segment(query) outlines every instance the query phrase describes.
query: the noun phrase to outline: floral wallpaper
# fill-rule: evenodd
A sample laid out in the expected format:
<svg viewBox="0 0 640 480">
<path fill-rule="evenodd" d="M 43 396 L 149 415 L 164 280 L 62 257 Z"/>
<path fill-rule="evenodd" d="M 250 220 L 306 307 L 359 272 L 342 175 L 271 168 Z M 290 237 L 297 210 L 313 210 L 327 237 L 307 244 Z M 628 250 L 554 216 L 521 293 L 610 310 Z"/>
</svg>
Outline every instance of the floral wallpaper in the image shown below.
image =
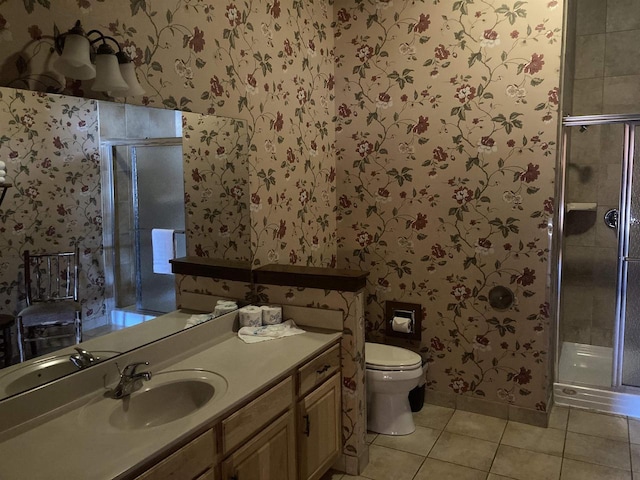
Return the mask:
<svg viewBox="0 0 640 480">
<path fill-rule="evenodd" d="M 530 2 L 475 1 L 339 0 L 335 4 L 336 68 L 336 104 L 339 258 L 340 267 L 371 270 L 367 304 L 367 333 L 371 339 L 384 342 L 384 302 L 391 299 L 422 304 L 424 314 L 422 342 L 412 346 L 429 361 L 428 389 L 544 411 L 547 407 L 550 336 L 547 266 L 549 251 L 548 222 L 553 212 L 562 8 L 558 1 Z M 503 284 L 515 293 L 515 305 L 504 311 L 496 311 L 487 303 L 491 287 Z"/>
<path fill-rule="evenodd" d="M 0 87 L 0 124 L 4 125 L 0 138 L 0 156 L 7 165 L 7 183 L 12 183 L 0 208 L 0 312 L 13 315 L 26 306 L 24 296 L 22 255 L 24 251 L 43 252 L 71 251 L 77 244 L 80 249 L 80 292 L 84 329 L 104 324 L 104 267 L 102 258 L 102 222 L 97 112 L 95 101 L 30 92 Z"/>
<path fill-rule="evenodd" d="M 244 121 L 230 118 L 184 112 L 182 117 L 183 121 L 183 157 L 185 181 L 185 194 L 186 224 L 188 255 L 231 260 L 251 261 L 250 237 L 248 153 L 248 137 Z"/>
<path fill-rule="evenodd" d="M 91 81 L 81 82 L 62 79 L 53 66 L 58 55 L 52 49 L 54 31 L 66 32 L 79 18 L 86 30 L 97 29 L 115 38 L 132 58 L 139 79 L 146 93 L 143 97 L 127 98 L 127 102 L 245 119 L 249 137 L 249 206 L 251 213 L 250 235 L 253 264 L 294 263 L 322 266 L 336 264 L 335 185 L 336 174 L 333 124 L 335 79 L 331 3 L 324 0 L 259 0 L 211 2 L 186 0 L 70 0 L 54 2 L 34 1 L 0 3 L 0 37 L 3 66 L 0 76 L 0 85 L 41 90 L 63 91 L 70 95 L 104 98 L 90 90 Z"/>
</svg>

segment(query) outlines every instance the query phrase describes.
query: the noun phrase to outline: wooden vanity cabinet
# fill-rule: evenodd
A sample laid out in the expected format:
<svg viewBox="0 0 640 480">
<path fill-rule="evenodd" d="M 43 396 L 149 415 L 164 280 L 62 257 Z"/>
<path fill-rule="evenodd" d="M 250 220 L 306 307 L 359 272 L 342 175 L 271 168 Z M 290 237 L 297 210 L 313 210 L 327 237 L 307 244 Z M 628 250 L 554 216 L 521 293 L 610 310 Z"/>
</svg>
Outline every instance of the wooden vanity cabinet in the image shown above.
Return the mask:
<svg viewBox="0 0 640 480">
<path fill-rule="evenodd" d="M 214 467 L 216 460 L 216 439 L 214 430 L 210 429 L 149 469 L 135 479 L 138 480 L 215 480 Z"/>
<path fill-rule="evenodd" d="M 294 415 L 289 409 L 286 413 L 273 422 L 265 429 L 222 462 L 221 471 L 223 480 L 296 480 L 295 444 Z"/>
<path fill-rule="evenodd" d="M 341 449 L 341 419 L 340 374 L 334 374 L 330 379 L 299 401 L 298 406 L 298 440 L 297 444 L 299 475 L 299 480 L 317 480 L 329 469 L 339 456 Z"/>
</svg>

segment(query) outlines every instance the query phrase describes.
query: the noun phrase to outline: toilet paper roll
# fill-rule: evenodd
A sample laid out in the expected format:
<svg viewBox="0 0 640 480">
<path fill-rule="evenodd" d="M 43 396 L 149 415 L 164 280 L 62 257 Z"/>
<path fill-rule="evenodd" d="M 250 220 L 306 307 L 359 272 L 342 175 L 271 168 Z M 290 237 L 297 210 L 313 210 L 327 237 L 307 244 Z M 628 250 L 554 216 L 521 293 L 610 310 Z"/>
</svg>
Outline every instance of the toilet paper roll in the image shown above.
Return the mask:
<svg viewBox="0 0 640 480">
<path fill-rule="evenodd" d="M 412 326 L 410 318 L 400 317 L 393 317 L 392 322 L 392 330 L 397 332 L 408 333 L 412 333 Z"/>
<path fill-rule="evenodd" d="M 243 307 L 239 311 L 239 321 L 241 326 L 257 327 L 262 325 L 262 309 L 259 307 L 251 305 Z"/>
<path fill-rule="evenodd" d="M 271 325 L 278 324 L 282 323 L 282 306 L 262 306 L 262 321 L 264 325 Z"/>
</svg>

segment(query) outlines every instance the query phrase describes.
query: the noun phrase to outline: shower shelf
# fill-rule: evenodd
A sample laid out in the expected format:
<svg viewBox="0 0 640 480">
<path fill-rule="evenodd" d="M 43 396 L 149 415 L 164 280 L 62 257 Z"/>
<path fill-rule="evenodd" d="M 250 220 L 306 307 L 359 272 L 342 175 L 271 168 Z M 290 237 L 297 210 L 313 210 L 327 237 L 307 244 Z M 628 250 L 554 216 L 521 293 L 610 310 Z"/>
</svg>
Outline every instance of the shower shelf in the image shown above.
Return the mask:
<svg viewBox="0 0 640 480">
<path fill-rule="evenodd" d="M 596 211 L 597 207 L 597 203 L 576 203 L 570 202 L 572 203 L 567 203 L 566 210 L 567 212 L 574 211 Z"/>
</svg>

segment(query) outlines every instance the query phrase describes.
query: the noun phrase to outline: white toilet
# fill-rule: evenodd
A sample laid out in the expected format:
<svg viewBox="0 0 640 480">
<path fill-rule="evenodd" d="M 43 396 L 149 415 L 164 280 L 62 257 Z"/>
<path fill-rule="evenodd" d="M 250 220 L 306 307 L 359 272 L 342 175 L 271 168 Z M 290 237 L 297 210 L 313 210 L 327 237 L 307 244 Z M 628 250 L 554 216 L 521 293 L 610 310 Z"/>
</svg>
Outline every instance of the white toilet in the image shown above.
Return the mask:
<svg viewBox="0 0 640 480">
<path fill-rule="evenodd" d="M 366 376 L 367 388 L 368 430 L 386 435 L 406 435 L 415 431 L 415 426 L 408 398 L 409 392 L 418 385 L 420 377 L 423 373 L 421 356 L 406 349 L 393 346 L 366 342 L 365 347 Z"/>
</svg>

